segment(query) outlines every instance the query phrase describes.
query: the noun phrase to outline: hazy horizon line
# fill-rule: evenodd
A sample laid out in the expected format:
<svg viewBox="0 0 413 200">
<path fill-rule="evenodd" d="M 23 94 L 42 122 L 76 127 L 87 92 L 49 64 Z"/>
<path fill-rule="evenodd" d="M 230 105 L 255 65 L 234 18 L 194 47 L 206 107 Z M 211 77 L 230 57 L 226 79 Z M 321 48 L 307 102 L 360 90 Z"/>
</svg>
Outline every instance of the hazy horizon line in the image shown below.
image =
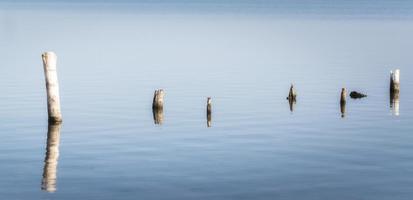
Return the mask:
<svg viewBox="0 0 413 200">
<path fill-rule="evenodd" d="M 373 0 L 363 0 L 359 1 L 351 0 L 346 1 L 340 0 L 334 2 L 323 0 L 306 1 L 298 0 L 277 0 L 273 1 L 263 0 L 258 1 L 248 0 L 239 0 L 241 1 L 227 0 L 220 1 L 172 0 L 168 1 L 162 0 L 141 0 L 137 1 L 125 0 L 116 1 L 110 0 L 86 0 L 82 1 L 78 0 L 71 1 L 65 0 L 39 0 L 35 1 L 23 0 L 8 0 L 0 2 L 0 10 L 58 10 L 81 11 L 114 11 L 134 13 L 200 13 L 227 14 L 225 13 L 238 14 L 257 14 L 287 16 L 339 17 L 349 18 L 353 17 L 370 18 L 384 18 L 413 19 L 413 2 L 400 0 L 391 2 L 383 0 L 371 1 Z"/>
</svg>

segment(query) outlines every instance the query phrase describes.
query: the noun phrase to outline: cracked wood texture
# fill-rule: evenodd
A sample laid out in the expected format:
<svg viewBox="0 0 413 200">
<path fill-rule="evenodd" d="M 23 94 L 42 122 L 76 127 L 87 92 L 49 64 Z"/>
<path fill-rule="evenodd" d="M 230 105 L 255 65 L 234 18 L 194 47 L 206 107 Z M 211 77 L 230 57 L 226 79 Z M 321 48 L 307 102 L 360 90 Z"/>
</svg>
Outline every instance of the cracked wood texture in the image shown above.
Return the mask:
<svg viewBox="0 0 413 200">
<path fill-rule="evenodd" d="M 56 67 L 57 59 L 57 55 L 53 52 L 46 52 L 42 54 L 42 56 L 43 64 L 46 84 L 47 96 L 48 117 L 50 122 L 61 122 L 62 118 L 60 104 L 59 87 Z"/>
</svg>

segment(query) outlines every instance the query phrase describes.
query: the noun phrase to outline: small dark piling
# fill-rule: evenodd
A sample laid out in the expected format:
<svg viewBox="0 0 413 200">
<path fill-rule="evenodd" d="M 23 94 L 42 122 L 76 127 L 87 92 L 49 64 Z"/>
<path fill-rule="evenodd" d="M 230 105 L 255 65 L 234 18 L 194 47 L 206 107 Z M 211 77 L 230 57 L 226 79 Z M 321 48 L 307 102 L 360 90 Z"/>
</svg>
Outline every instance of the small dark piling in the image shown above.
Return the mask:
<svg viewBox="0 0 413 200">
<path fill-rule="evenodd" d="M 342 88 L 341 93 L 340 103 L 340 107 L 341 117 L 343 118 L 345 117 L 346 107 L 346 97 L 347 93 L 345 88 Z"/>
<path fill-rule="evenodd" d="M 161 108 L 157 108 L 159 109 L 154 108 L 153 110 L 152 108 L 153 114 L 154 124 L 161 125 L 162 125 L 162 124 L 164 120 L 163 109 Z"/>
<path fill-rule="evenodd" d="M 399 114 L 399 105 L 400 87 L 400 70 L 398 69 L 395 70 L 390 72 L 390 107 L 392 111 L 393 115 L 398 116 Z"/>
<path fill-rule="evenodd" d="M 297 94 L 293 85 L 292 83 L 289 91 L 289 94 L 287 98 L 287 100 L 292 101 L 296 101 Z"/>
<path fill-rule="evenodd" d="M 153 113 L 154 123 L 157 124 L 161 125 L 162 124 L 164 119 L 163 114 L 164 95 L 164 90 L 162 89 L 157 89 L 159 90 L 155 90 L 153 100 L 152 109 Z"/>
<path fill-rule="evenodd" d="M 400 110 L 400 104 L 399 93 L 391 93 L 390 96 L 390 108 L 392 112 L 393 115 L 398 116 L 400 115 L 399 108 Z"/>
<path fill-rule="evenodd" d="M 346 103 L 346 97 L 347 93 L 345 88 L 342 88 L 341 93 L 340 103 L 344 103 L 342 102 Z"/>
<path fill-rule="evenodd" d="M 395 70 L 390 72 L 390 93 L 393 94 L 391 93 L 395 94 L 400 92 L 400 70 L 398 69 Z"/>
<path fill-rule="evenodd" d="M 208 97 L 207 100 L 207 107 L 206 111 L 207 115 L 207 127 L 211 127 L 212 113 L 212 102 L 211 97 Z"/>
<path fill-rule="evenodd" d="M 289 106 L 290 111 L 293 112 L 294 111 L 294 107 L 296 103 L 296 101 L 294 100 L 288 100 Z"/>
<path fill-rule="evenodd" d="M 162 89 L 157 89 L 159 90 L 155 90 L 153 100 L 152 108 L 155 109 L 163 109 L 164 97 L 164 90 Z"/>
<path fill-rule="evenodd" d="M 290 87 L 289 93 L 286 99 L 288 100 L 289 104 L 290 111 L 293 112 L 295 103 L 296 103 L 297 98 L 297 94 L 293 85 L 292 83 Z"/>
</svg>

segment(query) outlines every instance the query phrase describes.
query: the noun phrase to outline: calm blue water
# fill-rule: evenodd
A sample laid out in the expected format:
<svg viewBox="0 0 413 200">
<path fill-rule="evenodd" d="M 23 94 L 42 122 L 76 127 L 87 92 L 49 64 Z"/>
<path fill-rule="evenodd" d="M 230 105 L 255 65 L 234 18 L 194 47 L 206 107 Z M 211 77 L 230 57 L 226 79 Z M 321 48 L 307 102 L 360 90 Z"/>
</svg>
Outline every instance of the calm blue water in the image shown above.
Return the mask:
<svg viewBox="0 0 413 200">
<path fill-rule="evenodd" d="M 413 62 L 412 58 L 413 40 L 412 4 L 407 1 L 340 1 L 336 4 L 319 1 L 310 3 L 280 1 L 256 3 L 252 1 L 213 3 L 175 1 L 168 4 L 150 2 L 115 4 L 87 4 L 50 3 L 28 4 L 26 0 L 19 3 L 3 2 L 0 6 L 0 156 L 0 199 L 272 199 L 411 199 L 413 182 Z M 47 126 L 46 95 L 41 56 L 44 51 L 57 52 L 62 109 L 64 123 L 60 126 Z M 389 95 L 389 71 L 396 68 L 401 69 L 401 87 L 399 111 L 391 110 Z M 151 108 L 153 91 L 162 87 L 166 93 L 162 125 L 155 125 Z M 369 97 L 359 100 L 348 99 L 343 118 L 340 111 L 339 98 L 342 87 L 367 93 Z M 298 100 L 292 113 L 285 97 L 292 82 L 298 91 Z M 211 127 L 207 126 L 205 99 L 212 96 L 212 114 Z"/>
</svg>

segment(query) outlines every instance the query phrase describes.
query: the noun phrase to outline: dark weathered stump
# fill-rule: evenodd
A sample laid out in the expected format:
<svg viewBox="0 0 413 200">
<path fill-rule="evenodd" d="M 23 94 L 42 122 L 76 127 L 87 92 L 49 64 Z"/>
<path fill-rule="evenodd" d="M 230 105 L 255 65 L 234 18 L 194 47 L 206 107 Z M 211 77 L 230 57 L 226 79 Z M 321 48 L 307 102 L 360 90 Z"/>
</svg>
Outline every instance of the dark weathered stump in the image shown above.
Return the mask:
<svg viewBox="0 0 413 200">
<path fill-rule="evenodd" d="M 212 112 L 212 108 L 211 97 L 208 97 L 207 100 L 207 110 L 206 108 L 207 112 L 206 110 L 207 116 L 207 127 L 211 127 Z"/>
<path fill-rule="evenodd" d="M 400 71 L 401 70 L 397 69 L 393 72 L 394 71 L 389 72 L 391 73 L 390 78 L 390 93 L 399 93 L 400 89 Z"/>
<path fill-rule="evenodd" d="M 288 103 L 289 101 L 289 107 L 291 112 L 295 111 L 294 110 L 294 107 L 296 103 L 296 101 L 294 100 L 290 100 L 289 98 Z"/>
<path fill-rule="evenodd" d="M 163 121 L 164 121 L 163 108 L 154 108 L 152 109 L 153 113 L 154 124 L 162 125 Z"/>
<path fill-rule="evenodd" d="M 292 83 L 289 91 L 289 94 L 287 98 L 289 101 L 296 101 L 297 95 L 297 94 L 294 88 L 294 87 Z"/>
<path fill-rule="evenodd" d="M 399 93 L 391 93 L 390 96 L 390 107 L 393 115 L 397 116 L 401 113 L 399 112 L 400 106 Z"/>
<path fill-rule="evenodd" d="M 342 88 L 341 92 L 340 103 L 344 102 L 345 104 L 346 100 L 346 97 L 347 93 L 345 88 Z"/>
<path fill-rule="evenodd" d="M 163 109 L 164 99 L 164 93 L 163 89 L 157 89 L 159 90 L 155 90 L 153 100 L 152 108 L 155 109 Z"/>
<path fill-rule="evenodd" d="M 153 100 L 152 109 L 153 113 L 154 123 L 157 124 L 161 125 L 162 124 L 164 119 L 163 114 L 164 95 L 164 93 L 163 89 L 157 89 L 159 90 L 155 90 Z"/>
<path fill-rule="evenodd" d="M 397 116 L 399 115 L 399 104 L 400 86 L 400 71 L 401 70 L 397 69 L 393 71 L 391 71 L 390 80 L 390 106 L 393 114 Z"/>
<path fill-rule="evenodd" d="M 341 117 L 343 118 L 345 117 L 345 113 L 346 109 L 345 110 L 346 104 L 346 97 L 347 93 L 345 88 L 342 88 L 341 93 L 340 101 L 340 105 Z"/>
</svg>

